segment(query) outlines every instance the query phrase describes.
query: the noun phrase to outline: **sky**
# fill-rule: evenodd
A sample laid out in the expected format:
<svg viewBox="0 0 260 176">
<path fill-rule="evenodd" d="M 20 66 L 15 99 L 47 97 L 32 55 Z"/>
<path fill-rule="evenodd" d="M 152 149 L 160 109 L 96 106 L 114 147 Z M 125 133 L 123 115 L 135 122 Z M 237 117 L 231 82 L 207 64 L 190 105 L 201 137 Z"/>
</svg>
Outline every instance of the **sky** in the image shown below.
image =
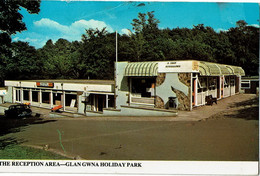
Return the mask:
<svg viewBox="0 0 260 176">
<path fill-rule="evenodd" d="M 130 29 L 132 31 L 132 20 L 137 17 L 139 12 L 144 13 L 154 11 L 155 18 L 156 18 L 160 21 L 159 26 L 160 29 L 169 28 L 193 28 L 193 25 L 204 24 L 204 26 L 211 26 L 216 32 L 225 31 L 232 27 L 236 27 L 236 22 L 239 20 L 245 20 L 250 25 L 259 27 L 259 3 L 219 2 L 157 2 L 147 1 L 143 2 L 131 1 L 78 1 L 63 0 L 59 1 L 50 1 L 42 0 L 39 14 L 30 14 L 24 9 L 22 7 L 20 11 L 23 16 L 23 20 L 27 26 L 27 30 L 12 36 L 13 41 L 24 41 L 37 48 L 41 48 L 50 39 L 56 42 L 60 37 L 70 41 L 81 40 L 81 36 L 85 33 L 85 29 L 93 28 L 94 29 L 98 28 L 99 29 L 106 27 L 108 32 L 113 32 L 117 31 L 121 34 L 128 34 Z"/>
</svg>

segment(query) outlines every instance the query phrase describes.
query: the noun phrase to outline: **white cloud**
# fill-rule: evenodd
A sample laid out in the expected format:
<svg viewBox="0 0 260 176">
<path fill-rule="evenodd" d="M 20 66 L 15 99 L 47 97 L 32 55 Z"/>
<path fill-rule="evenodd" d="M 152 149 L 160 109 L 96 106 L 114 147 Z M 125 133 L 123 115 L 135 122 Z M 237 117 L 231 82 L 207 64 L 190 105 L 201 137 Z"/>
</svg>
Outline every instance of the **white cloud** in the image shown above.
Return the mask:
<svg viewBox="0 0 260 176">
<path fill-rule="evenodd" d="M 104 28 L 105 26 L 108 32 L 113 32 L 113 29 L 108 25 L 104 22 L 103 21 L 99 21 L 91 19 L 91 20 L 88 21 L 84 20 L 80 20 L 73 23 L 72 23 L 70 27 L 69 27 L 71 31 L 75 30 L 79 31 L 91 28 L 95 29 L 98 28 L 100 30 Z"/>
<path fill-rule="evenodd" d="M 47 18 L 42 18 L 41 20 L 34 22 L 34 25 L 38 27 L 48 27 L 48 28 L 57 30 L 63 32 L 65 32 L 69 30 L 69 27 L 68 27 L 64 25 L 62 25 L 55 21 L 51 20 Z"/>
<path fill-rule="evenodd" d="M 120 33 L 121 34 L 125 34 L 129 36 L 133 33 L 128 29 L 122 29 Z"/>
<path fill-rule="evenodd" d="M 30 44 L 30 42 L 35 43 L 33 42 L 38 42 L 38 39 L 30 38 L 28 37 L 24 38 L 16 37 L 12 39 L 14 42 L 19 41 L 29 42 Z"/>
<path fill-rule="evenodd" d="M 70 41 L 81 40 L 82 33 L 83 34 L 85 34 L 85 30 L 88 29 L 93 28 L 91 29 L 96 29 L 96 28 L 100 30 L 104 28 L 109 32 L 113 32 L 113 31 L 112 27 L 106 24 L 105 22 L 92 19 L 87 21 L 88 20 L 80 20 L 76 21 L 69 25 L 63 25 L 53 20 L 46 18 L 42 18 L 41 20 L 37 21 L 34 22 L 34 25 L 38 28 L 43 30 L 40 35 L 43 37 L 38 41 L 45 41 L 45 43 L 48 39 L 52 39 L 54 41 L 58 40 L 59 38 L 63 38 L 68 40 Z M 39 44 L 37 44 L 38 46 L 39 48 Z"/>
<path fill-rule="evenodd" d="M 18 41 L 19 39 L 19 37 L 15 37 L 14 39 L 13 37 L 13 41 Z"/>
<path fill-rule="evenodd" d="M 91 19 L 90 21 L 82 20 L 76 21 L 69 26 L 64 25 L 60 24 L 57 22 L 47 18 L 42 18 L 41 20 L 34 22 L 34 25 L 37 27 L 42 27 L 40 28 L 46 27 L 55 31 L 49 31 L 49 33 L 58 31 L 65 35 L 67 35 L 69 39 L 70 38 L 75 37 L 75 35 L 81 35 L 85 33 L 85 29 L 89 29 L 91 28 L 96 29 L 96 28 L 100 30 L 106 27 L 107 31 L 109 32 L 113 32 L 113 29 L 108 25 L 105 22 Z M 76 38 L 78 38 L 77 36 Z"/>
<path fill-rule="evenodd" d="M 225 32 L 229 31 L 227 29 L 219 28 L 215 31 L 217 32 L 221 32 L 219 31 Z"/>
<path fill-rule="evenodd" d="M 258 24 L 252 24 L 248 26 L 252 26 L 257 28 L 260 28 L 260 25 Z"/>
</svg>

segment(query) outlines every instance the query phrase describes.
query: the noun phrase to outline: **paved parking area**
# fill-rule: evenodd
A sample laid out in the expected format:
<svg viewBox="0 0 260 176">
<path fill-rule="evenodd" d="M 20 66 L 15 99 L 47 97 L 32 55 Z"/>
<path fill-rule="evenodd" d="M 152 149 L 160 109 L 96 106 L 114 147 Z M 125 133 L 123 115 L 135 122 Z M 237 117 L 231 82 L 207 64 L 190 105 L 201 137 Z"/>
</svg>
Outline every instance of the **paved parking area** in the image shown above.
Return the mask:
<svg viewBox="0 0 260 176">
<path fill-rule="evenodd" d="M 4 135 L 0 139 L 12 139 L 23 145 L 35 146 L 80 159 L 95 160 L 190 160 L 223 161 L 254 161 L 258 160 L 258 120 L 250 120 L 231 118 L 204 120 L 217 113 L 233 110 L 234 112 L 238 107 L 230 106 L 236 102 L 246 101 L 256 96 L 241 94 L 219 101 L 217 105 L 199 107 L 190 112 L 180 112 L 179 116 L 175 117 L 96 117 L 74 118 L 53 118 L 45 117 L 40 121 L 36 121 L 26 126 L 22 126 L 15 132 Z"/>
<path fill-rule="evenodd" d="M 236 95 L 219 100 L 217 105 L 215 103 L 211 106 L 208 105 L 204 106 L 196 107 L 191 111 L 178 111 L 178 116 L 168 117 L 137 117 L 139 116 L 133 117 L 104 117 L 87 117 L 83 115 L 77 115 L 80 116 L 75 118 L 86 118 L 86 120 L 109 120 L 130 121 L 181 121 L 198 121 L 206 119 L 215 114 L 221 112 L 230 110 L 232 105 L 236 103 L 249 100 L 256 97 L 256 95 L 254 94 L 239 94 L 237 95 Z M 50 109 L 41 108 L 35 107 L 31 107 L 32 110 L 35 115 L 37 113 L 42 115 L 40 116 L 46 119 L 52 118 L 50 119 L 60 119 L 73 118 L 72 115 L 69 117 L 71 113 L 60 113 L 60 115 L 64 115 L 64 117 L 56 118 L 54 118 L 50 115 L 51 111 Z M 6 107 L 10 106 L 9 102 L 4 104 L 0 105 Z"/>
</svg>

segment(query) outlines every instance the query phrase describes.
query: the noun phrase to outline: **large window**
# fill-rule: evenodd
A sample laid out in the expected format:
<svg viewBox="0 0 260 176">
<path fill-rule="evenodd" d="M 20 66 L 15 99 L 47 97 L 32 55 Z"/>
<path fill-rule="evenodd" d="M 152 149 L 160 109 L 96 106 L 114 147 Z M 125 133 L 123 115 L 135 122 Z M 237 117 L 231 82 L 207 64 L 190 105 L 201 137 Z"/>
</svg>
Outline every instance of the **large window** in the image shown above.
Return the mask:
<svg viewBox="0 0 260 176">
<path fill-rule="evenodd" d="M 229 77 L 225 77 L 224 80 L 224 85 L 225 89 L 227 87 L 229 87 L 230 82 L 229 81 Z"/>
<path fill-rule="evenodd" d="M 66 94 L 65 97 L 66 101 L 65 99 L 65 106 L 76 107 L 77 107 L 77 95 L 75 94 Z"/>
<path fill-rule="evenodd" d="M 153 97 L 155 94 L 155 80 L 156 82 L 155 78 L 132 78 L 132 86 L 131 93 L 135 94 L 136 96 L 145 97 Z"/>
<path fill-rule="evenodd" d="M 217 85 L 217 81 L 216 77 L 209 77 L 209 90 L 215 90 Z"/>
<path fill-rule="evenodd" d="M 241 81 L 241 88 L 244 89 L 250 89 L 250 80 L 245 80 Z"/>
<path fill-rule="evenodd" d="M 42 103 L 50 104 L 50 92 L 42 92 Z"/>
<path fill-rule="evenodd" d="M 38 95 L 38 91 L 32 91 L 32 101 L 35 102 L 39 102 L 38 99 L 39 98 Z"/>
<path fill-rule="evenodd" d="M 203 92 L 207 90 L 207 78 L 205 77 L 199 77 L 198 82 L 198 92 Z"/>
<path fill-rule="evenodd" d="M 23 99 L 27 101 L 29 101 L 29 90 L 23 90 Z"/>
</svg>

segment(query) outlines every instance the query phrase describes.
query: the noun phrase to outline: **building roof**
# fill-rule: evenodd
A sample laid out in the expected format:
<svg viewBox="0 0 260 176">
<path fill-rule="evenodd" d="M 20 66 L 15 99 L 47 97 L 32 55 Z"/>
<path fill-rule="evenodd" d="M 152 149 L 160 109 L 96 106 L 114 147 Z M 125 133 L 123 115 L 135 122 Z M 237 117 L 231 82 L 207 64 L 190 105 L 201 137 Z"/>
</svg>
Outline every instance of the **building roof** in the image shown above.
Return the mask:
<svg viewBox="0 0 260 176">
<path fill-rule="evenodd" d="M 59 79 L 59 80 L 54 79 L 50 79 L 48 80 L 7 80 L 5 81 L 10 81 L 27 82 L 35 82 L 52 83 L 68 83 L 85 84 L 96 84 L 107 85 L 111 85 L 115 84 L 114 80 L 99 80 L 77 79 L 69 80 L 71 79 Z"/>
<path fill-rule="evenodd" d="M 239 75 L 244 76 L 245 74 L 244 70 L 240 67 L 231 65 L 228 65 L 210 62 L 201 61 L 193 60 L 182 60 L 178 61 L 174 60 L 175 61 L 161 61 L 141 62 L 128 62 L 124 73 L 125 76 L 157 76 L 158 74 L 158 70 L 159 64 L 164 62 L 173 63 L 183 63 L 182 66 L 176 67 L 179 65 L 172 65 L 171 67 L 175 68 L 177 69 L 171 71 L 174 72 L 183 71 L 182 67 L 183 69 L 185 66 L 185 71 L 190 72 L 200 73 L 201 76 L 211 76 L 232 75 Z"/>
<path fill-rule="evenodd" d="M 259 76 L 251 76 L 249 77 L 241 77 L 242 80 L 248 80 L 255 81 L 259 81 Z"/>
</svg>

